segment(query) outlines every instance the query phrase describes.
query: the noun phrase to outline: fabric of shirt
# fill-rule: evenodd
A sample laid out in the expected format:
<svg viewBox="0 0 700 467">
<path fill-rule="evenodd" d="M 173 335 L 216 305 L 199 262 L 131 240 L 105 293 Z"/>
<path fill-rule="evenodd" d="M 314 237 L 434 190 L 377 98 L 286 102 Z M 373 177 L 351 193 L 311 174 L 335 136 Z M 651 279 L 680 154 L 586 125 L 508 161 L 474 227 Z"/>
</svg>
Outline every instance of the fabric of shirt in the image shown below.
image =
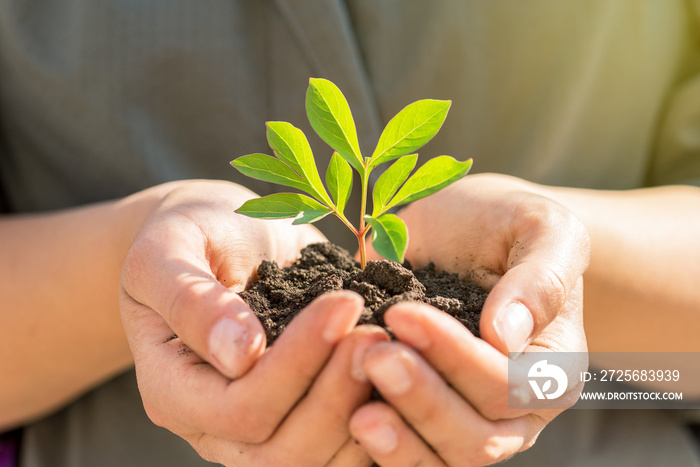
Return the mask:
<svg viewBox="0 0 700 467">
<path fill-rule="evenodd" d="M 421 98 L 452 99 L 452 107 L 440 134 L 421 151 L 422 158 L 446 153 L 460 159 L 474 158 L 473 172 L 499 172 L 544 184 L 618 190 L 673 183 L 700 184 L 700 93 L 697 0 L 536 0 L 516 2 L 509 0 L 229 0 L 167 0 L 0 0 L 0 204 L 6 212 L 48 211 L 124 196 L 152 185 L 177 179 L 208 178 L 235 180 L 262 194 L 279 188 L 240 177 L 227 163 L 243 153 L 267 152 L 264 121 L 284 119 L 305 130 L 323 170 L 332 151 L 313 135 L 305 116 L 304 96 L 309 76 L 326 77 L 340 86 L 353 110 L 363 152 L 371 153 L 383 124 L 407 104 Z M 185 466 L 206 465 L 184 441 L 149 422 L 141 405 L 133 372 L 129 372 L 77 399 L 71 405 L 25 428 L 20 451 L 22 467 L 143 466 Z M 676 413 L 661 411 L 567 411 L 546 428 L 534 448 L 510 461 L 512 465 L 611 466 L 667 465 L 700 466 L 694 444 Z M 319 224 L 330 239 L 352 249 L 352 238 L 331 218 Z"/>
</svg>

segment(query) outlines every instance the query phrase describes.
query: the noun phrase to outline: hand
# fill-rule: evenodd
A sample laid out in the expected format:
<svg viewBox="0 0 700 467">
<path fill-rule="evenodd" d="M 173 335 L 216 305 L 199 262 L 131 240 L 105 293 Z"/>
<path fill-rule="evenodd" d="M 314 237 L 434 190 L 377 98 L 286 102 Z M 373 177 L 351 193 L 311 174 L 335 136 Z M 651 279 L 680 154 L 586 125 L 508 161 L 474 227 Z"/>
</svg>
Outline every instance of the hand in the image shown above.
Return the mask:
<svg viewBox="0 0 700 467">
<path fill-rule="evenodd" d="M 263 258 L 282 262 L 295 258 L 303 245 L 323 238 L 310 227 L 293 227 L 287 222 L 253 220 L 233 212 L 251 194 L 235 185 L 217 182 L 190 182 L 171 191 L 137 235 L 124 263 L 121 284 L 121 308 L 124 325 L 134 357 L 139 387 L 147 414 L 156 423 L 183 437 L 207 460 L 232 465 L 326 465 L 332 459 L 336 462 L 370 463 L 362 448 L 349 441 L 348 420 L 353 410 L 368 399 L 372 387 L 351 377 L 354 354 L 387 337 L 379 328 L 353 328 L 362 310 L 362 300 L 348 291 L 320 297 L 302 312 L 266 353 L 263 327 L 235 291 L 243 288 Z"/>
<path fill-rule="evenodd" d="M 410 241 L 407 257 L 416 268 L 432 261 L 440 268 L 459 273 L 490 291 L 480 322 L 482 340 L 475 337 L 453 318 L 426 305 L 409 303 L 399 304 L 387 311 L 385 319 L 400 342 L 379 343 L 364 356 L 364 368 L 368 377 L 385 398 L 386 403 L 374 403 L 360 408 L 351 418 L 351 431 L 377 463 L 384 465 L 488 465 L 505 459 L 531 446 L 539 433 L 562 409 L 508 409 L 508 395 L 524 394 L 524 387 L 509 386 L 507 352 L 538 351 L 586 352 L 586 344 L 582 321 L 582 275 L 588 263 L 590 246 L 587 232 L 580 222 L 563 207 L 537 194 L 530 184 L 509 177 L 491 176 L 469 176 L 449 188 L 410 206 L 400 214 L 409 227 Z M 576 402 L 582 385 L 577 378 L 569 378 L 568 390 L 558 401 L 566 408 Z M 573 374 L 586 368 L 586 357 L 575 361 L 568 370 Z"/>
</svg>

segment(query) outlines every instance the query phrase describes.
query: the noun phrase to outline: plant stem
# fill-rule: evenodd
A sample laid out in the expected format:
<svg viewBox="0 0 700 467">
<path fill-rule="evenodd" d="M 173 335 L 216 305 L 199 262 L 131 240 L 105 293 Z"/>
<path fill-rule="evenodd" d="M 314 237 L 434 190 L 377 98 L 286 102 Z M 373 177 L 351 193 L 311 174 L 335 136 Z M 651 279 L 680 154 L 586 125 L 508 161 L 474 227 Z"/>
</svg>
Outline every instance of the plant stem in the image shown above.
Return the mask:
<svg viewBox="0 0 700 467">
<path fill-rule="evenodd" d="M 364 239 L 364 235 L 358 235 L 357 237 L 358 241 L 360 256 L 360 266 L 363 271 L 366 265 L 366 248 Z"/>
<path fill-rule="evenodd" d="M 369 176 L 371 169 L 368 168 L 369 160 L 365 158 L 365 164 L 363 173 L 360 174 L 361 178 L 362 187 L 360 220 L 358 236 L 359 249 L 360 253 L 360 261 L 361 269 L 364 270 L 366 265 L 366 258 L 365 235 L 367 231 L 365 227 L 365 219 L 364 219 L 366 211 Z"/>
</svg>

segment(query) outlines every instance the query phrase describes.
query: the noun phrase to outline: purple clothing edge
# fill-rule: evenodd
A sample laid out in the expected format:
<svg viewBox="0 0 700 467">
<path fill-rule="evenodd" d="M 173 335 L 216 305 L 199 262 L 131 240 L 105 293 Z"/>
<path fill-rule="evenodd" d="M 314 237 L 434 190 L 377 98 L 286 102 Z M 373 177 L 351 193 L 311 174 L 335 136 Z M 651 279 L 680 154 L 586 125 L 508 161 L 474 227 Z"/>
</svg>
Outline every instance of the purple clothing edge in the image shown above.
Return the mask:
<svg viewBox="0 0 700 467">
<path fill-rule="evenodd" d="M 0 436 L 0 467 L 16 467 L 16 459 L 17 443 L 15 437 L 4 436 Z"/>
</svg>

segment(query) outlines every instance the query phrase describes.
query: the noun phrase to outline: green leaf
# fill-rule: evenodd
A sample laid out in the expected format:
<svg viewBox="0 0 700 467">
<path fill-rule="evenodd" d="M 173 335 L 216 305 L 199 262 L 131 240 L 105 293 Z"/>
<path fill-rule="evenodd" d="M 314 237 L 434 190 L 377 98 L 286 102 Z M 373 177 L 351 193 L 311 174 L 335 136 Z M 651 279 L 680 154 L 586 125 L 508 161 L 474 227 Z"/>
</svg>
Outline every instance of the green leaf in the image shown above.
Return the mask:
<svg viewBox="0 0 700 467">
<path fill-rule="evenodd" d="M 371 158 L 370 167 L 389 161 L 401 156 L 415 151 L 432 139 L 442 126 L 452 101 L 435 100 L 427 99 L 412 103 L 399 112 L 387 125 L 381 135 L 377 146 Z"/>
<path fill-rule="evenodd" d="M 268 155 L 262 154 L 252 154 L 243 156 L 231 161 L 231 165 L 243 174 L 252 178 L 279 184 L 296 188 L 304 191 L 308 191 L 310 187 L 306 181 L 296 172 L 285 163 L 278 159 Z"/>
<path fill-rule="evenodd" d="M 387 213 L 375 218 L 369 216 L 365 216 L 365 220 L 372 226 L 373 231 L 372 240 L 374 249 L 382 256 L 389 260 L 403 263 L 408 243 L 408 233 L 407 228 L 403 221 L 395 215 Z"/>
<path fill-rule="evenodd" d="M 349 199 L 352 187 L 352 169 L 344 159 L 337 152 L 332 155 L 326 174 L 326 183 L 331 196 L 336 204 L 337 211 L 342 214 Z"/>
<path fill-rule="evenodd" d="M 268 141 L 276 156 L 304 178 L 308 186 L 305 190 L 321 202 L 332 205 L 320 178 L 311 148 L 306 137 L 302 131 L 287 122 L 267 122 L 267 135 Z"/>
<path fill-rule="evenodd" d="M 302 219 L 306 222 L 312 222 L 321 218 L 319 212 L 323 212 L 328 215 L 332 210 L 306 195 L 294 193 L 279 193 L 253 199 L 247 201 L 238 209 L 234 212 L 255 218 L 268 219 L 297 218 Z"/>
<path fill-rule="evenodd" d="M 363 160 L 361 154 L 355 124 L 348 104 L 342 93 L 335 84 L 325 79 L 311 78 L 306 96 L 306 109 L 309 122 L 319 136 L 323 140 L 337 152 L 352 166 L 362 174 L 364 171 Z"/>
<path fill-rule="evenodd" d="M 473 161 L 470 159 L 464 162 L 460 162 L 449 156 L 439 156 L 428 161 L 415 172 L 406 182 L 387 205 L 387 209 L 393 207 L 412 202 L 427 196 L 438 191 L 463 177 L 470 170 Z"/>
<path fill-rule="evenodd" d="M 386 170 L 377 180 L 373 189 L 373 212 L 372 216 L 376 217 L 386 210 L 386 206 L 399 188 L 405 181 L 415 166 L 418 155 L 414 154 L 401 157 Z"/>
</svg>

